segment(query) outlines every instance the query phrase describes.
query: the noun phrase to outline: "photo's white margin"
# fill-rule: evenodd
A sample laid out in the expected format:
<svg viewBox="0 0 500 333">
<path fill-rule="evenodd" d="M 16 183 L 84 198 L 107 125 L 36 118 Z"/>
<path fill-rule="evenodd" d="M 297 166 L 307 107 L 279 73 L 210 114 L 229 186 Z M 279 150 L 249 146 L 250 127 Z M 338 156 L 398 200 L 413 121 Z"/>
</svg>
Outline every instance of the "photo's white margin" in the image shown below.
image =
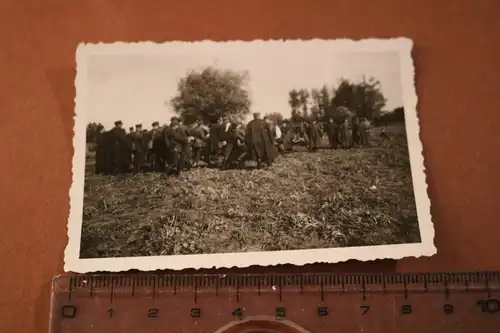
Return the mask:
<svg viewBox="0 0 500 333">
<path fill-rule="evenodd" d="M 304 43 L 316 43 L 320 46 L 333 43 L 338 52 L 374 52 L 395 51 L 400 53 L 400 68 L 411 169 L 422 243 L 375 246 L 266 252 L 209 254 L 139 257 L 79 259 L 83 205 L 86 142 L 87 68 L 88 57 L 92 55 L 105 54 L 161 54 L 167 50 L 171 50 L 173 45 L 200 43 L 221 43 L 207 40 L 196 42 L 171 42 L 160 44 L 151 42 L 131 43 L 119 42 L 111 44 L 79 44 L 76 54 L 77 70 L 75 82 L 76 90 L 74 136 L 73 140 L 74 152 L 72 168 L 73 180 L 70 190 L 70 212 L 68 220 L 68 242 L 65 252 L 65 272 L 81 273 L 103 271 L 115 272 L 135 269 L 146 271 L 161 269 L 179 270 L 183 269 L 247 267 L 252 265 L 267 266 L 282 264 L 301 265 L 315 263 L 335 263 L 355 259 L 361 261 L 367 261 L 379 259 L 398 259 L 409 257 L 431 256 L 437 252 L 434 242 L 434 230 L 430 210 L 430 201 L 428 197 L 422 145 L 420 138 L 419 122 L 416 109 L 418 101 L 414 81 L 414 66 L 411 52 L 414 43 L 407 38 L 374 39 L 351 40 L 347 39 L 325 40 L 255 40 L 250 43 L 294 43 L 299 47 Z M 231 43 L 249 43 L 242 41 L 227 41 Z"/>
</svg>

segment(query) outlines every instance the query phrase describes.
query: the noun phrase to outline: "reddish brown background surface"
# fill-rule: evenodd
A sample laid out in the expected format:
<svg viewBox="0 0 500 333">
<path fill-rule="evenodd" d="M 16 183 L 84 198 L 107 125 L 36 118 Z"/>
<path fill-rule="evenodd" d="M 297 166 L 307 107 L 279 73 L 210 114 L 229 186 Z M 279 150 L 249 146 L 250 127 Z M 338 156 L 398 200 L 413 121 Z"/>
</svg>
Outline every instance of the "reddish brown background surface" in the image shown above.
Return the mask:
<svg viewBox="0 0 500 333">
<path fill-rule="evenodd" d="M 0 238 L 1 271 L 0 278 L 0 332 L 45 332 L 48 326 L 49 284 L 53 275 L 63 272 L 63 251 L 67 241 L 66 224 L 69 207 L 68 191 L 71 181 L 71 171 L 75 52 L 78 42 L 155 41 L 212 39 L 217 40 L 287 38 L 350 38 L 407 36 L 415 41 L 414 53 L 421 133 L 436 235 L 435 241 L 439 252 L 435 257 L 382 262 L 310 266 L 307 270 L 387 271 L 500 270 L 500 221 L 497 213 L 500 206 L 500 142 L 498 138 L 500 115 L 499 83 L 500 67 L 500 0 L 457 0 L 437 1 L 407 0 L 363 1 L 359 0 L 303 1 L 205 1 L 115 0 L 70 1 L 42 0 L 1 0 L 0 5 L 0 124 L 2 143 L 1 161 Z"/>
</svg>

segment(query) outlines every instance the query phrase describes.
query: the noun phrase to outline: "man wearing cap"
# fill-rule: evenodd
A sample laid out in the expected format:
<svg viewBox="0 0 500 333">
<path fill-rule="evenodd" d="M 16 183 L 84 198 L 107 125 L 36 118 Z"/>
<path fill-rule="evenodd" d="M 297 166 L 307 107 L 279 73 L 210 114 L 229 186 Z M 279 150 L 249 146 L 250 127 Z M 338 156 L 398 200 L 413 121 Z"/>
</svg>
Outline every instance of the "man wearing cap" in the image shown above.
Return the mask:
<svg viewBox="0 0 500 333">
<path fill-rule="evenodd" d="M 170 118 L 170 124 L 164 124 L 160 129 L 160 126 L 155 134 L 154 144 L 155 158 L 155 167 L 157 171 L 166 172 L 170 173 L 171 168 L 172 170 L 172 165 L 167 166 L 167 164 L 171 164 L 176 154 L 174 147 L 175 147 L 175 144 L 171 142 L 171 137 L 175 135 L 171 130 L 178 122 L 177 116 L 176 118 L 175 116 Z"/>
<path fill-rule="evenodd" d="M 170 126 L 165 127 L 164 132 L 164 137 L 166 145 L 166 153 L 167 161 L 169 165 L 168 173 L 171 174 L 178 175 L 184 168 L 187 153 L 190 140 L 179 128 L 179 119 L 176 117 L 172 117 Z"/>
<path fill-rule="evenodd" d="M 129 148 L 130 154 L 130 160 L 133 164 L 133 157 L 134 145 L 135 131 L 134 127 L 129 127 L 129 133 L 126 134 L 126 138 L 127 144 Z"/>
<path fill-rule="evenodd" d="M 121 120 L 115 121 L 115 127 L 111 130 L 113 139 L 113 147 L 112 151 L 113 159 L 113 173 L 117 174 L 120 173 L 124 173 L 128 171 L 130 163 L 130 150 L 127 142 L 125 129 L 122 128 L 123 124 Z"/>
<path fill-rule="evenodd" d="M 134 147 L 133 156 L 134 156 L 133 161 L 133 166 L 134 172 L 138 173 L 142 172 L 144 166 L 146 149 L 147 149 L 147 145 L 146 141 L 141 124 L 135 125 L 134 142 L 133 149 Z"/>
<path fill-rule="evenodd" d="M 133 140 L 135 131 L 134 127 L 129 127 L 129 131 L 126 135 L 127 139 L 131 142 Z"/>
<path fill-rule="evenodd" d="M 178 130 L 180 131 L 187 136 L 189 136 L 189 126 L 187 126 L 182 118 L 177 118 L 178 120 Z"/>
<path fill-rule="evenodd" d="M 179 119 L 176 117 L 174 116 L 170 118 L 170 122 L 169 126 L 172 127 L 177 126 L 179 122 Z"/>
<path fill-rule="evenodd" d="M 260 168 L 263 162 L 270 166 L 271 166 L 277 155 L 277 152 L 272 142 L 270 130 L 268 124 L 264 120 L 260 119 L 260 113 L 254 113 L 254 119 L 248 123 L 246 131 L 246 142 L 248 149 L 248 153 L 247 158 L 255 160 L 257 163 L 257 168 Z"/>
<path fill-rule="evenodd" d="M 308 147 L 310 151 L 315 151 L 319 148 L 322 137 L 322 133 L 318 123 L 317 123 L 316 119 L 312 119 L 308 125 L 307 128 L 308 143 Z"/>
<path fill-rule="evenodd" d="M 159 121 L 152 122 L 152 129 L 147 133 L 146 140 L 148 143 L 147 159 L 152 165 L 152 169 L 155 171 L 164 171 L 165 163 L 164 158 L 164 154 L 165 146 L 162 131 L 159 126 Z"/>
<path fill-rule="evenodd" d="M 184 138 L 184 136 L 188 137 L 188 145 L 186 145 L 184 153 L 185 154 L 184 167 L 187 168 L 191 168 L 192 166 L 192 159 L 191 159 L 193 151 L 193 147 L 195 139 L 191 132 L 190 126 L 186 125 L 183 118 L 178 118 L 178 126 L 177 130 Z"/>
</svg>

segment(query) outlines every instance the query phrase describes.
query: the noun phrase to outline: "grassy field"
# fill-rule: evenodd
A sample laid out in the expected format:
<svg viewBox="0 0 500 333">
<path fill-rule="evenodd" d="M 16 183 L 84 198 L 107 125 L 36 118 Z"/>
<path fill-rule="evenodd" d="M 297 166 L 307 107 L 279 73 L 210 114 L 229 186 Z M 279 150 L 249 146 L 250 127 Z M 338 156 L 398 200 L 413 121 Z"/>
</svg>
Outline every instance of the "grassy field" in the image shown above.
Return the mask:
<svg viewBox="0 0 500 333">
<path fill-rule="evenodd" d="M 255 251 L 267 251 L 409 243 L 420 242 L 420 238 L 412 185 L 407 144 L 403 126 L 399 125 L 386 129 L 391 135 L 391 140 L 380 140 L 377 128 L 373 133 L 373 147 L 347 150 L 323 150 L 313 153 L 302 151 L 279 157 L 275 165 L 266 170 L 239 170 L 195 169 L 169 179 L 159 172 L 137 175 L 109 176 L 93 175 L 90 169 L 86 176 L 81 247 L 81 258 L 144 256 Z M 87 162 L 90 166 L 94 161 L 89 157 Z"/>
</svg>

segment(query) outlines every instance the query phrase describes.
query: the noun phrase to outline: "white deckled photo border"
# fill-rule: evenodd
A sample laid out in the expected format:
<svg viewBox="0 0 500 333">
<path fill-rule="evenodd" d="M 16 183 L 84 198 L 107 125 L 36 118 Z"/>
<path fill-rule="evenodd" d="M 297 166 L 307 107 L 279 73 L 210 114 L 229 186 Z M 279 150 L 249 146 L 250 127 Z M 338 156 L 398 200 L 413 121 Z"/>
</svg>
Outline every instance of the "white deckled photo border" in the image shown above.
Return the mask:
<svg viewBox="0 0 500 333">
<path fill-rule="evenodd" d="M 420 130 L 417 112 L 417 96 L 414 81 L 415 74 L 412 56 L 413 42 L 407 38 L 394 38 L 390 39 L 373 39 L 351 40 L 347 39 L 325 40 L 255 40 L 250 42 L 238 41 L 227 41 L 231 43 L 257 43 L 265 47 L 267 43 L 296 43 L 298 47 L 303 43 L 316 43 L 319 49 L 324 45 L 334 43 L 338 52 L 393 51 L 400 53 L 400 68 L 406 128 L 414 192 L 422 243 L 391 245 L 284 251 L 183 255 L 165 256 L 105 258 L 95 259 L 80 259 L 80 250 L 85 174 L 86 128 L 87 122 L 86 112 L 88 99 L 87 63 L 90 56 L 106 54 L 165 54 L 172 49 L 172 44 L 185 44 L 189 42 L 170 42 L 162 44 L 150 42 L 130 43 L 120 42 L 109 44 L 79 44 L 76 54 L 77 73 L 75 81 L 76 95 L 75 101 L 74 134 L 73 140 L 74 152 L 72 167 L 73 178 L 70 190 L 70 209 L 68 221 L 68 243 L 65 250 L 64 270 L 79 273 L 102 271 L 114 272 L 135 269 L 146 271 L 161 269 L 215 268 L 246 267 L 254 265 L 265 266 L 284 264 L 301 265 L 315 263 L 335 263 L 355 259 L 361 261 L 368 261 L 378 259 L 397 259 L 408 257 L 433 256 L 437 251 L 434 242 L 434 230 L 430 209 L 430 201 L 428 197 L 422 145 L 420 138 Z M 222 43 L 209 40 L 191 43 Z"/>
</svg>

